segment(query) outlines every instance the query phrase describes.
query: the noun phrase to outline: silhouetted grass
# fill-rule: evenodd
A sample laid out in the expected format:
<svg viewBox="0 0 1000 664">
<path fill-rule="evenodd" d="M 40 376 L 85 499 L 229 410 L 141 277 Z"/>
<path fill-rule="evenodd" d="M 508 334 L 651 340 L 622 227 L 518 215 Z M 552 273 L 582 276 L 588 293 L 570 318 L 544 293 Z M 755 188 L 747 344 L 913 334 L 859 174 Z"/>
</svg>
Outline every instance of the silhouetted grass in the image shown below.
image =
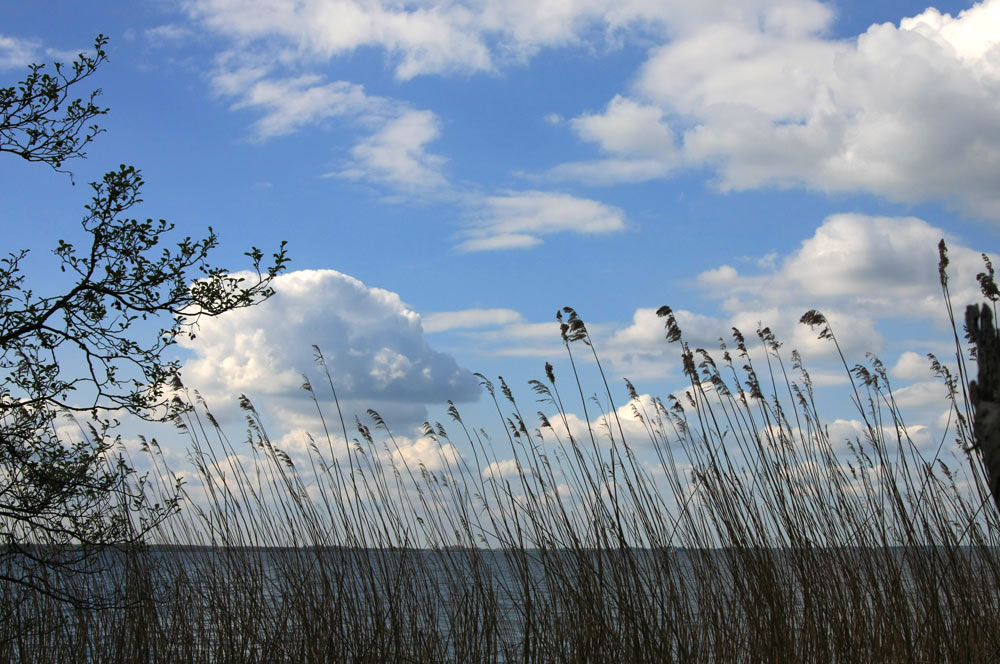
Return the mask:
<svg viewBox="0 0 1000 664">
<path fill-rule="evenodd" d="M 77 593 L 110 586 L 118 595 L 118 608 L 93 612 L 12 586 L 3 587 L 0 658 L 28 662 L 760 662 L 976 662 L 996 660 L 1000 652 L 1000 527 L 976 452 L 943 455 L 942 450 L 973 447 L 966 356 L 956 329 L 955 371 L 931 359 L 949 391 L 953 418 L 942 444 L 930 455 L 913 443 L 881 362 L 851 368 L 844 360 L 861 433 L 853 441 L 832 440 L 819 414 L 811 381 L 796 352 L 786 355 L 768 328 L 759 329 L 752 345 L 735 329 L 732 344 L 713 353 L 687 346 L 669 307 L 660 309 L 668 340 L 680 344 L 687 389 L 663 399 L 641 397 L 628 382 L 622 405 L 604 380 L 598 397 L 587 399 L 575 366 L 581 351 L 604 374 L 585 325 L 571 308 L 559 314 L 573 375 L 558 381 L 551 367 L 531 387 L 542 408 L 534 426 L 505 382 L 481 379 L 499 417 L 491 435 L 466 423 L 453 405 L 450 424 L 426 423 L 422 432 L 443 450 L 437 458 L 409 463 L 391 429 L 377 413 L 348 431 L 335 396 L 329 405 L 307 381 L 324 427 L 296 459 L 276 447 L 253 405 L 243 397 L 249 436 L 233 443 L 197 396 L 181 426 L 190 439 L 190 465 L 205 495 L 188 496 L 183 511 L 160 527 L 149 549 L 120 552 L 107 573 L 68 578 Z M 837 339 L 822 313 L 808 312 L 802 319 L 833 345 Z M 155 478 L 173 477 L 154 441 L 149 442 Z M 171 496 L 172 480 L 147 488 Z M 575 408 L 587 415 L 579 422 L 567 414 Z M 622 422 L 620 404 L 633 414 Z"/>
</svg>

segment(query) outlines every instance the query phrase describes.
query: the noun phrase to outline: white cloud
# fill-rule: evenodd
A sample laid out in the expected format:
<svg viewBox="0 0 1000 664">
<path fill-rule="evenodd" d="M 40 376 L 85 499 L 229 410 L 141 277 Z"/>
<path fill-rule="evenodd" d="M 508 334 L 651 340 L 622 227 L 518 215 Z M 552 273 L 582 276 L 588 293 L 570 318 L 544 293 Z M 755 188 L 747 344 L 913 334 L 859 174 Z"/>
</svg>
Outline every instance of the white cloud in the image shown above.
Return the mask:
<svg viewBox="0 0 1000 664">
<path fill-rule="evenodd" d="M 731 266 L 722 266 L 699 275 L 699 281 L 710 295 L 725 300 L 727 310 L 744 310 L 796 304 L 803 307 L 850 312 L 855 316 L 874 317 L 894 316 L 931 319 L 943 324 L 946 317 L 938 276 L 938 242 L 946 233 L 922 220 L 911 217 L 874 217 L 857 214 L 838 214 L 827 217 L 811 238 L 806 239 L 798 250 L 784 259 L 775 270 L 756 275 L 744 275 Z M 975 275 L 983 270 L 982 255 L 949 238 L 950 284 L 953 301 L 961 303 L 978 301 L 979 295 Z"/>
<path fill-rule="evenodd" d="M 678 158 L 674 135 L 669 126 L 662 121 L 663 111 L 655 106 L 641 104 L 618 95 L 609 103 L 604 113 L 582 115 L 572 120 L 571 125 L 580 138 L 598 144 L 601 150 L 613 157 L 589 162 L 572 162 L 562 164 L 551 170 L 549 175 L 561 179 L 570 179 L 607 184 L 624 181 L 642 181 L 666 176 L 672 169 Z"/>
<path fill-rule="evenodd" d="M 145 30 L 144 33 L 147 39 L 156 44 L 184 41 L 193 35 L 192 30 L 185 26 L 172 23 L 168 23 Z"/>
<path fill-rule="evenodd" d="M 542 242 L 539 236 L 563 232 L 571 232 L 583 234 L 603 234 L 625 230 L 623 210 L 593 200 L 580 198 L 562 193 L 535 191 L 509 192 L 505 195 L 488 197 L 484 200 L 477 220 L 471 222 L 462 234 L 463 240 L 457 247 L 463 251 L 475 251 L 531 247 Z"/>
<path fill-rule="evenodd" d="M 400 437 L 396 441 L 390 456 L 391 461 L 397 464 L 404 464 L 415 473 L 420 466 L 429 471 L 438 471 L 456 467 L 461 460 L 461 456 L 456 448 L 448 443 L 442 445 L 437 441 L 428 437 L 422 437 L 415 439 Z"/>
<path fill-rule="evenodd" d="M 235 3 L 228 0 L 187 0 L 184 5 L 190 15 L 216 31 L 229 36 L 241 49 L 262 44 L 275 51 L 281 60 L 312 61 L 329 59 L 368 46 L 382 48 L 394 64 L 396 76 L 405 80 L 419 75 L 492 71 L 503 63 L 521 63 L 544 49 L 580 45 L 593 46 L 597 37 L 611 48 L 633 33 L 658 36 L 690 30 L 697 26 L 720 21 L 759 23 L 780 34 L 801 34 L 825 25 L 833 12 L 822 3 L 810 0 L 749 0 L 739 3 L 710 1 L 695 3 L 679 0 L 586 0 L 570 2 L 563 0 L 421 0 L 414 2 L 304 0 L 278 3 L 260 0 Z"/>
<path fill-rule="evenodd" d="M 665 177 L 671 168 L 663 162 L 653 159 L 626 158 L 628 159 L 608 158 L 588 161 L 567 162 L 559 164 L 548 171 L 545 176 L 553 180 L 578 182 L 586 184 L 607 185 L 625 182 L 642 182 Z"/>
<path fill-rule="evenodd" d="M 344 118 L 361 121 L 367 124 L 381 122 L 396 112 L 392 101 L 381 97 L 366 95 L 363 86 L 343 81 L 322 83 L 320 76 L 308 75 L 285 79 L 263 79 L 266 69 L 250 68 L 218 73 L 214 80 L 217 89 L 222 93 L 240 96 L 233 109 L 257 107 L 265 113 L 254 125 L 255 134 L 261 139 L 290 134 L 306 126 L 331 118 Z"/>
<path fill-rule="evenodd" d="M 948 322 L 938 277 L 937 243 L 945 233 L 919 219 L 875 217 L 852 214 L 832 215 L 793 253 L 773 260 L 773 267 L 746 275 L 728 264 L 702 272 L 696 280 L 708 297 L 718 301 L 724 315 L 708 317 L 681 310 L 674 312 L 686 339 L 692 347 L 717 348 L 720 335 L 732 346 L 729 335 L 732 326 L 741 330 L 751 346 L 759 344 L 754 334 L 759 325 L 768 326 L 787 349 L 800 350 L 817 384 L 844 380 L 837 370 L 828 371 L 814 361 L 834 358 L 837 350 L 829 341 L 818 339 L 818 331 L 797 322 L 806 310 L 819 309 L 829 320 L 841 349 L 851 362 L 861 359 L 866 352 L 880 352 L 886 344 L 880 329 L 890 318 L 931 321 L 941 330 Z M 610 357 L 622 372 L 637 379 L 661 369 L 664 343 L 663 322 L 652 309 L 638 309 L 631 325 L 618 330 L 610 339 Z M 980 300 L 975 275 L 983 269 L 981 255 L 951 239 L 949 248 L 952 301 L 961 304 Z M 927 379 L 926 369 L 920 376 L 911 370 L 914 358 L 907 356 L 898 378 Z"/>
<path fill-rule="evenodd" d="M 585 115 L 572 119 L 572 126 L 581 138 L 598 143 L 603 150 L 615 154 L 644 154 L 667 160 L 672 158 L 675 151 L 673 134 L 669 127 L 661 122 L 663 111 L 654 106 L 642 105 L 617 95 L 608 105 L 604 114 Z"/>
<path fill-rule="evenodd" d="M 618 130 L 647 134 L 652 145 L 661 143 L 662 128 L 648 126 L 649 118 L 625 117 L 615 109 L 626 101 L 638 107 L 653 104 L 683 136 L 682 159 L 687 166 L 713 165 L 722 189 L 747 189 L 771 186 L 802 186 L 823 191 L 864 191 L 899 201 L 942 200 L 974 215 L 1000 220 L 997 174 L 1000 161 L 1000 0 L 988 0 L 953 17 L 931 9 L 897 24 L 874 25 L 853 41 L 832 40 L 824 36 L 833 14 L 802 3 L 789 3 L 764 10 L 764 20 L 719 15 L 713 20 L 691 25 L 672 41 L 655 50 L 639 74 L 633 90 L 639 102 L 616 97 L 602 117 L 621 119 Z M 643 159 L 642 148 L 618 152 L 619 158 Z M 632 173 L 635 180 L 648 179 L 653 173 L 649 168 Z M 595 116 L 584 115 L 577 120 L 593 121 Z"/>
<path fill-rule="evenodd" d="M 333 58 L 366 46 L 381 47 L 394 64 L 396 77 L 402 80 L 428 74 L 493 71 L 497 60 L 522 61 L 546 47 L 563 46 L 578 42 L 582 32 L 600 21 L 613 2 L 566 3 L 559 0 L 542 2 L 511 0 L 467 3 L 459 2 L 422 2 L 410 3 L 307 0 L 294 3 L 253 2 L 233 3 L 226 0 L 191 0 L 185 4 L 189 13 L 212 29 L 227 35 L 243 48 L 255 43 L 266 43 L 277 51 L 279 59 L 315 61 Z"/>
<path fill-rule="evenodd" d="M 535 236 L 521 233 L 503 233 L 491 234 L 485 233 L 480 236 L 471 238 L 464 241 L 458 246 L 460 250 L 468 252 L 522 249 L 530 248 L 541 244 L 542 240 Z"/>
<path fill-rule="evenodd" d="M 276 296 L 259 305 L 202 321 L 195 340 L 182 342 L 195 356 L 184 363 L 182 375 L 186 384 L 216 398 L 230 398 L 240 393 L 266 398 L 306 397 L 300 389 L 303 374 L 314 375 L 313 344 L 322 350 L 341 398 L 358 401 L 365 407 L 374 407 L 378 402 L 421 405 L 451 399 L 456 401 L 472 399 L 479 393 L 476 379 L 466 370 L 460 368 L 450 356 L 433 350 L 422 337 L 419 315 L 407 309 L 397 294 L 378 288 L 372 288 L 351 277 L 332 270 L 304 270 L 281 275 L 274 281 Z"/>
<path fill-rule="evenodd" d="M 24 67 L 38 60 L 40 44 L 35 41 L 0 35 L 0 69 L 8 69 Z"/>
<path fill-rule="evenodd" d="M 707 348 L 717 359 L 720 336 L 732 350 L 731 328 L 742 331 L 749 347 L 759 353 L 760 343 L 755 333 L 760 325 L 769 327 L 787 351 L 800 350 L 816 385 L 844 382 L 843 370 L 822 362 L 837 358 L 837 348 L 798 320 L 805 311 L 816 308 L 825 314 L 849 363 L 860 360 L 866 352 L 879 352 L 886 346 L 881 328 L 892 319 L 929 321 L 943 331 L 948 323 L 939 281 L 937 243 L 946 233 L 919 219 L 875 217 L 852 214 L 831 215 L 795 252 L 766 261 L 757 273 L 745 274 L 728 264 L 708 270 L 696 278 L 706 295 L 720 304 L 721 314 L 707 315 L 678 308 L 673 313 L 686 341 L 694 348 Z M 664 319 L 657 316 L 655 308 L 637 308 L 630 324 L 615 326 L 606 334 L 593 334 L 599 328 L 588 323 L 602 358 L 610 363 L 618 373 L 638 381 L 675 375 L 679 367 L 678 351 L 665 341 Z M 948 254 L 951 296 L 957 307 L 981 299 L 975 276 L 984 269 L 981 255 L 950 238 Z M 930 377 L 925 356 L 907 351 L 892 370 L 893 378 L 926 382 Z M 918 387 L 907 390 L 904 400 L 917 400 Z M 920 342 L 930 350 L 934 344 Z"/>
<path fill-rule="evenodd" d="M 362 140 L 351 149 L 352 160 L 347 167 L 335 174 L 348 179 L 384 182 L 406 189 L 432 190 L 446 186 L 447 181 L 440 171 L 445 161 L 443 157 L 425 152 L 425 145 L 438 137 L 440 132 L 437 116 L 429 111 L 407 110 L 397 117 L 387 122 L 374 134 Z"/>
<path fill-rule="evenodd" d="M 942 380 L 926 380 L 905 386 L 893 388 L 893 396 L 896 404 L 902 408 L 925 408 L 929 406 L 941 406 L 947 403 L 948 390 Z"/>
<path fill-rule="evenodd" d="M 854 40 L 828 38 L 835 12 L 823 3 L 806 0 L 758 0 L 751 2 L 612 1 L 498 0 L 405 3 L 313 0 L 296 2 L 189 0 L 184 5 L 192 18 L 231 39 L 227 60 L 296 68 L 320 65 L 364 47 L 382 48 L 402 81 L 419 75 L 490 72 L 509 62 L 523 62 L 545 48 L 613 46 L 636 36 L 658 43 L 626 96 L 615 96 L 603 113 L 579 115 L 571 124 L 582 139 L 595 142 L 607 158 L 561 164 L 549 175 L 601 184 L 672 176 L 680 167 L 715 168 L 722 189 L 746 189 L 773 186 L 868 192 L 897 201 L 942 200 L 972 214 L 1000 220 L 1000 197 L 996 173 L 1000 172 L 1000 46 L 1000 0 L 987 0 L 953 17 L 932 8 L 896 24 L 874 25 Z M 522 233 L 476 241 L 477 248 L 524 247 L 536 242 Z"/>
<path fill-rule="evenodd" d="M 894 323 L 929 322 L 939 330 L 947 330 L 947 316 L 938 279 L 937 241 L 946 233 L 919 219 L 842 214 L 829 216 L 796 250 L 786 255 L 769 254 L 764 261 L 746 260 L 748 275 L 727 264 L 704 272 L 694 281 L 719 308 L 710 314 L 675 308 L 676 320 L 691 348 L 705 348 L 721 363 L 720 339 L 726 343 L 735 360 L 734 326 L 743 333 L 755 363 L 763 367 L 763 346 L 756 333 L 759 326 L 767 326 L 782 344 L 786 363 L 792 349 L 800 351 L 815 386 L 842 385 L 849 379 L 840 364 L 837 347 L 798 320 L 808 309 L 818 309 L 826 315 L 849 364 L 864 360 L 866 352 L 882 353 L 886 348 L 885 327 Z M 679 347 L 665 341 L 664 319 L 656 315 L 656 307 L 639 307 L 629 323 L 586 321 L 602 361 L 616 374 L 637 381 L 676 379 L 680 370 Z M 556 322 L 531 322 L 508 310 L 473 310 L 431 320 L 432 329 L 467 328 L 462 334 L 475 342 L 476 351 L 501 356 L 556 358 L 561 355 L 559 334 Z M 984 270 L 981 255 L 950 238 L 950 289 L 956 306 L 980 300 L 975 274 Z M 904 353 L 892 369 L 893 378 L 904 382 L 930 380 L 924 356 L 911 351 Z M 908 343 L 947 356 L 947 346 L 933 341 Z M 916 388 L 907 391 L 904 400 L 917 399 Z M 902 352 L 895 344 L 890 351 Z"/>
<path fill-rule="evenodd" d="M 888 424 L 870 431 L 864 422 L 854 419 L 836 419 L 826 425 L 830 443 L 834 451 L 846 458 L 850 458 L 850 448 L 864 450 L 867 455 L 872 455 L 870 438 L 873 433 L 892 448 L 900 437 L 905 441 L 907 437 L 922 454 L 927 455 L 936 450 L 938 442 L 935 438 L 931 429 L 921 424 L 907 424 L 905 433 Z M 935 403 L 943 403 L 940 397 Z M 863 467 L 857 469 L 857 471 L 864 471 Z M 874 472 L 878 472 L 877 465 Z"/>
<path fill-rule="evenodd" d="M 482 477 L 487 478 L 499 477 L 500 478 L 517 478 L 521 472 L 530 473 L 532 469 L 521 466 L 520 471 L 518 462 L 514 459 L 505 459 L 498 461 L 494 461 L 488 464 L 481 472 Z"/>
<path fill-rule="evenodd" d="M 440 332 L 455 329 L 464 329 L 502 326 L 522 322 L 522 314 L 510 309 L 468 309 L 459 311 L 439 312 L 422 315 L 422 325 L 425 332 Z"/>
<path fill-rule="evenodd" d="M 285 60 L 321 60 L 348 53 L 362 46 L 381 46 L 396 61 L 396 77 L 405 80 L 421 74 L 458 71 L 463 72 L 488 70 L 493 66 L 489 50 L 475 30 L 468 30 L 469 24 L 475 17 L 470 10 L 459 5 L 399 7 L 395 3 L 309 0 L 293 3 L 276 3 L 263 0 L 235 3 L 224 0 L 193 0 L 186 3 L 187 10 L 211 28 L 231 37 L 240 44 L 278 40 L 278 57 Z"/>
<path fill-rule="evenodd" d="M 54 61 L 66 64 L 76 61 L 81 54 L 88 53 L 94 53 L 92 47 L 77 49 L 61 49 L 48 47 L 44 48 L 38 40 L 7 36 L 0 34 L 0 70 L 26 67 L 32 64 L 44 64 Z M 51 73 L 51 69 L 46 67 L 45 71 Z"/>
<path fill-rule="evenodd" d="M 409 191 L 439 190 L 448 184 L 441 172 L 445 158 L 426 152 L 426 145 L 439 137 L 440 122 L 434 112 L 414 109 L 396 100 L 367 94 L 361 85 L 345 81 L 325 82 L 319 75 L 304 75 L 288 78 L 268 78 L 268 66 L 243 66 L 238 68 L 221 70 L 214 75 L 213 83 L 218 94 L 237 97 L 232 109 L 255 108 L 264 113 L 254 124 L 254 136 L 262 140 L 293 133 L 311 125 L 322 125 L 326 120 L 336 119 L 342 124 L 370 129 L 371 133 L 359 139 L 350 150 L 350 159 L 339 169 L 326 176 L 374 182 Z"/>
<path fill-rule="evenodd" d="M 892 377 L 904 380 L 915 380 L 926 379 L 931 375 L 930 362 L 926 356 L 910 351 L 903 352 L 890 372 Z"/>
</svg>

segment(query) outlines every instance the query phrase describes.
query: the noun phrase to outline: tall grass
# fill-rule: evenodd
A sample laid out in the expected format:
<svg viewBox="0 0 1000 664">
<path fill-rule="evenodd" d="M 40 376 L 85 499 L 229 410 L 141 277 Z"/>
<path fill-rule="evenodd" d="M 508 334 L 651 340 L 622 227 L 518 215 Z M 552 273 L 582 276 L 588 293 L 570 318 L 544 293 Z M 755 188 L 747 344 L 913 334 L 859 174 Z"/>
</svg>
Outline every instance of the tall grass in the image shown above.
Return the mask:
<svg viewBox="0 0 1000 664">
<path fill-rule="evenodd" d="M 425 423 L 423 434 L 438 443 L 438 458 L 409 463 L 391 429 L 376 412 L 349 430 L 336 399 L 335 376 L 324 373 L 329 399 L 306 382 L 324 427 L 296 459 L 277 447 L 249 399 L 242 399 L 249 435 L 233 442 L 196 394 L 180 426 L 190 439 L 190 465 L 203 495 L 188 496 L 183 510 L 159 528 L 149 548 L 118 553 L 104 573 L 71 578 L 79 594 L 111 586 L 119 595 L 118 607 L 94 613 L 15 587 L 3 588 L 0 659 L 29 662 L 762 662 L 992 662 L 1000 656 L 1000 527 L 972 440 L 966 353 L 956 329 L 955 371 L 931 360 L 948 389 L 953 418 L 940 446 L 928 453 L 913 442 L 880 361 L 853 367 L 843 360 L 862 433 L 851 441 L 832 439 L 820 416 L 810 378 L 796 352 L 786 355 L 768 328 L 759 329 L 752 344 L 739 332 L 715 354 L 688 347 L 669 307 L 661 308 L 668 340 L 680 344 L 686 389 L 665 399 L 641 397 L 627 381 L 622 405 L 608 385 L 586 326 L 571 308 L 559 314 L 572 375 L 558 380 L 551 366 L 531 387 L 540 408 L 537 427 L 503 379 L 480 378 L 498 413 L 493 435 L 466 423 L 453 405 L 449 424 Z M 587 359 L 601 375 L 600 396 L 587 399 L 576 364 Z M 810 311 L 802 319 L 836 346 L 835 334 L 822 314 Z M 154 477 L 174 477 L 154 440 L 149 442 Z M 148 486 L 169 499 L 173 483 Z"/>
</svg>

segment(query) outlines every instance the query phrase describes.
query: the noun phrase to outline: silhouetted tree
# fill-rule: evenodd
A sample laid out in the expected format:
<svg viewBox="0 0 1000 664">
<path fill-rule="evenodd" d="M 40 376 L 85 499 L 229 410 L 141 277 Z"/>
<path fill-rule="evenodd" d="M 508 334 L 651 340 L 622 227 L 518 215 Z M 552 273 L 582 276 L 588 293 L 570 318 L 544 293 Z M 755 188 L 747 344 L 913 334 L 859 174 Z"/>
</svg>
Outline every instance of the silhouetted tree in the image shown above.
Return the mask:
<svg viewBox="0 0 1000 664">
<path fill-rule="evenodd" d="M 177 361 L 166 361 L 163 352 L 184 335 L 191 335 L 199 317 L 218 315 L 261 302 L 272 294 L 271 281 L 288 264 L 284 242 L 265 268 L 263 252 L 255 247 L 246 253 L 252 264 L 250 276 L 237 276 L 207 260 L 219 240 L 210 227 L 205 238 L 167 242 L 173 223 L 128 217 L 129 210 L 139 203 L 143 182 L 139 170 L 123 165 L 92 184 L 93 196 L 82 224 L 88 240 L 79 246 L 59 240 L 54 252 L 71 283 L 63 292 L 41 295 L 31 287 L 21 267 L 28 249 L 17 250 L 0 259 L 0 548 L 0 579 L 68 599 L 79 600 L 52 576 L 61 569 L 77 569 L 104 547 L 133 545 L 175 506 L 169 496 L 162 504 L 149 504 L 141 477 L 116 449 L 119 440 L 109 434 L 121 415 L 160 420 L 175 416 L 182 405 L 170 393 L 179 369 Z M 94 121 L 108 110 L 95 104 L 99 89 L 70 102 L 76 86 L 106 61 L 106 37 L 97 37 L 93 54 L 81 54 L 71 66 L 33 64 L 23 82 L 0 90 L 0 150 L 61 171 L 66 160 L 84 156 L 83 148 L 103 131 Z M 58 428 L 59 419 L 68 414 L 80 423 L 71 435 Z"/>
</svg>

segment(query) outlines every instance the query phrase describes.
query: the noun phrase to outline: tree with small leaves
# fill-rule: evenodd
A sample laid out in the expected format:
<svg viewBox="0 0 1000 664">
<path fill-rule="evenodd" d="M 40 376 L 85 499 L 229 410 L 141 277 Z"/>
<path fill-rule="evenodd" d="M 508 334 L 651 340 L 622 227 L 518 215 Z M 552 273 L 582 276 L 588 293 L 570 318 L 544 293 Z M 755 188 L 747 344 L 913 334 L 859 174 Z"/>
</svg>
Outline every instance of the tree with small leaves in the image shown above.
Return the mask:
<svg viewBox="0 0 1000 664">
<path fill-rule="evenodd" d="M 29 66 L 29 75 L 16 85 L 0 89 L 0 151 L 14 154 L 28 161 L 45 163 L 60 171 L 65 160 L 85 156 L 84 147 L 103 131 L 94 121 L 109 110 L 94 103 L 102 91 L 95 89 L 86 99 L 78 98 L 70 102 L 71 91 L 76 85 L 96 72 L 99 66 L 107 60 L 106 46 L 109 39 L 102 34 L 95 39 L 94 54 L 82 53 L 68 66 L 56 61 L 50 68 L 45 64 L 33 64 Z"/>
<path fill-rule="evenodd" d="M 264 253 L 255 247 L 246 253 L 252 266 L 249 272 L 236 273 L 208 262 L 219 241 L 211 227 L 204 238 L 168 242 L 175 225 L 159 220 L 131 218 L 128 212 L 141 202 L 142 176 L 135 167 L 122 165 L 91 185 L 93 192 L 82 223 L 87 241 L 79 246 L 60 240 L 53 251 L 70 285 L 60 293 L 41 295 L 30 287 L 22 268 L 27 248 L 0 257 L 0 580 L 78 603 L 94 599 L 74 597 L 57 572 L 78 571 L 100 559 L 99 551 L 135 544 L 174 509 L 173 497 L 151 505 L 142 478 L 120 452 L 120 439 L 111 432 L 123 415 L 158 421 L 176 417 L 184 406 L 171 393 L 179 378 L 179 362 L 166 359 L 165 352 L 183 336 L 193 337 L 199 319 L 254 305 L 273 295 L 272 281 L 288 264 L 284 242 L 266 266 Z M 85 156 L 83 149 L 104 130 L 92 122 L 108 111 L 95 103 L 100 91 L 70 101 L 79 83 L 94 74 L 106 60 L 107 38 L 97 37 L 93 54 L 81 54 L 73 64 L 31 65 L 24 81 L 0 90 L 0 150 L 63 172 L 65 161 Z M 80 423 L 69 435 L 61 424 L 66 416 Z"/>
</svg>

